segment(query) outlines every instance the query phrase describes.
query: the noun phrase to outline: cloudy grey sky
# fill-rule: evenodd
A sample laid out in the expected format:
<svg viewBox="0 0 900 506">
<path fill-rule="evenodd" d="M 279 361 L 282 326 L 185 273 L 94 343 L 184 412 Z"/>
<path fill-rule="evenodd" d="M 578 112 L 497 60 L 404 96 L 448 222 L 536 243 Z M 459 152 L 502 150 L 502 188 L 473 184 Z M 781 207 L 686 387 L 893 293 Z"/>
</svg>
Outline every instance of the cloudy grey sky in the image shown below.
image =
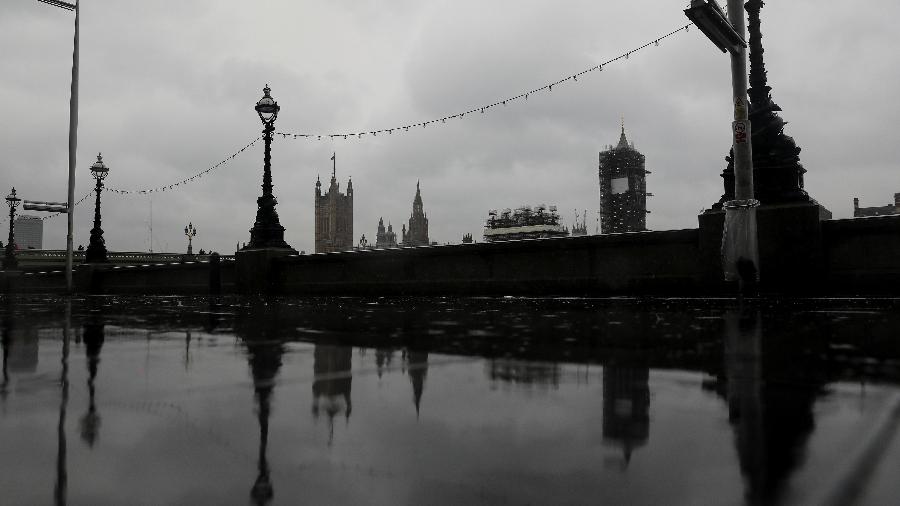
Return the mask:
<svg viewBox="0 0 900 506">
<path fill-rule="evenodd" d="M 682 0 L 426 0 L 191 0 L 187 1 L 83 0 L 81 7 L 81 99 L 76 199 L 94 184 L 88 169 L 100 150 L 110 168 L 108 187 L 135 190 L 171 184 L 212 166 L 261 134 L 253 106 L 267 82 L 282 108 L 275 128 L 282 132 L 323 133 L 378 130 L 444 117 L 524 92 L 589 68 L 686 24 Z M 298 250 L 313 250 L 313 191 L 317 174 L 329 178 L 331 151 L 336 151 L 341 189 L 352 175 L 355 194 L 354 235 L 373 238 L 379 215 L 399 228 L 409 216 L 419 178 L 433 241 L 458 242 L 467 231 L 478 237 L 488 209 L 540 203 L 557 204 L 569 226 L 576 209 L 587 210 L 592 231 L 598 205 L 597 152 L 618 139 L 619 117 L 625 117 L 627 135 L 646 156 L 651 193 L 649 227 L 655 230 L 696 227 L 696 215 L 722 194 L 720 174 L 730 145 L 730 80 L 728 59 L 694 28 L 605 68 L 505 107 L 405 133 L 338 141 L 276 138 L 273 148 L 273 179 L 287 241 Z M 900 17 L 900 3 L 883 0 L 864 3 L 811 0 L 770 0 L 762 12 L 766 61 L 774 98 L 802 152 L 808 191 L 839 218 L 850 217 L 854 195 L 865 205 L 885 205 L 900 188 L 896 123 L 900 109 L 894 93 L 900 77 L 900 58 L 891 21 Z M 32 0 L 0 1 L 0 180 L 4 194 L 14 185 L 24 199 L 64 201 L 66 193 L 68 107 L 74 15 Z M 191 184 L 152 196 L 153 251 L 183 251 L 183 227 L 191 220 L 199 230 L 195 246 L 230 254 L 237 242 L 248 241 L 261 184 L 262 143 Z M 106 194 L 103 200 L 104 231 L 111 250 L 149 249 L 150 196 Z M 61 216 L 45 222 L 45 248 L 65 247 L 65 219 Z M 76 208 L 76 244 L 87 244 L 92 212 L 90 201 Z"/>
</svg>

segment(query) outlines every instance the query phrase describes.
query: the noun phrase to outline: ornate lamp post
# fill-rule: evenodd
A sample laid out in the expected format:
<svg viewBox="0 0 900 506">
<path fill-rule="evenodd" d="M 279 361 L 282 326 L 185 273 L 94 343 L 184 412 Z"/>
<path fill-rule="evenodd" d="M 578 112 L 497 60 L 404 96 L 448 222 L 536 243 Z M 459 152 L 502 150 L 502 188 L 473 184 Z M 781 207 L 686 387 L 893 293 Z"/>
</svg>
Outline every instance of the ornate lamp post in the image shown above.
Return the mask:
<svg viewBox="0 0 900 506">
<path fill-rule="evenodd" d="M 5 250 L 5 255 L 3 263 L 4 269 L 8 270 L 16 268 L 18 264 L 15 254 L 15 247 L 14 228 L 15 210 L 22 201 L 16 195 L 16 191 L 13 187 L 11 193 L 6 197 L 6 201 L 10 209 L 9 214 L 9 232 L 7 244 Z"/>
<path fill-rule="evenodd" d="M 94 220 L 93 227 L 90 232 L 90 242 L 85 254 L 85 263 L 100 263 L 107 262 L 107 251 L 101 225 L 100 202 L 100 197 L 103 187 L 103 181 L 107 175 L 109 170 L 102 161 L 102 154 L 98 154 L 97 160 L 90 168 L 92 174 L 96 181 L 96 185 L 95 190 L 96 194 Z"/>
<path fill-rule="evenodd" d="M 197 234 L 197 230 L 192 224 L 192 222 L 189 222 L 189 225 L 184 228 L 184 233 L 188 239 L 188 244 L 187 255 L 193 255 L 192 248 L 192 240 Z"/>
<path fill-rule="evenodd" d="M 270 89 L 267 84 L 263 91 L 264 95 L 257 103 L 255 108 L 263 125 L 264 152 L 263 195 L 257 199 L 258 207 L 255 223 L 251 231 L 251 239 L 245 249 L 272 248 L 292 249 L 284 240 L 284 227 L 280 225 L 278 215 L 275 209 L 277 201 L 272 192 L 271 157 L 271 144 L 274 132 L 274 123 L 281 108 L 270 94 Z"/>
</svg>

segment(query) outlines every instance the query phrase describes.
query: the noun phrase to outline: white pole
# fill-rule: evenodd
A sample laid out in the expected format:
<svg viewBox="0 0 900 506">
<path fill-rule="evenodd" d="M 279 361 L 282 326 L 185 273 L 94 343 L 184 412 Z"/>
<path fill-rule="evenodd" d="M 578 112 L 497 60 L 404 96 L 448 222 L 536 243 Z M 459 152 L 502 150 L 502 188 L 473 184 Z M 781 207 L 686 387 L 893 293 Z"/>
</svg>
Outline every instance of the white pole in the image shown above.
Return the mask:
<svg viewBox="0 0 900 506">
<path fill-rule="evenodd" d="M 726 280 L 739 280 L 741 294 L 745 291 L 746 283 L 754 283 L 759 280 L 759 265 L 758 242 L 756 219 L 756 208 L 760 203 L 754 199 L 751 129 L 751 124 L 749 120 L 747 54 L 747 48 L 739 45 L 736 51 L 730 51 L 731 58 L 734 114 L 734 120 L 732 124 L 735 186 L 735 200 L 725 203 L 725 229 L 723 235 L 723 259 Z M 745 36 L 745 13 L 743 0 L 728 0 L 727 6 L 729 22 L 742 40 Z"/>
<path fill-rule="evenodd" d="M 731 52 L 732 76 L 734 103 L 734 120 L 733 129 L 734 133 L 735 181 L 735 200 L 749 200 L 754 198 L 752 162 L 752 148 L 750 139 L 751 127 L 748 117 L 748 91 L 747 48 L 739 46 L 737 53 Z M 729 20 L 737 34 L 743 39 L 745 35 L 745 21 L 743 0 L 728 0 L 727 8 Z"/>
<path fill-rule="evenodd" d="M 78 105 L 79 33 L 79 1 L 75 0 L 75 24 L 73 58 L 70 105 L 69 146 L 68 187 L 67 240 L 66 277 L 67 293 L 73 293 L 73 240 L 74 218 L 75 176 L 77 145 Z"/>
</svg>

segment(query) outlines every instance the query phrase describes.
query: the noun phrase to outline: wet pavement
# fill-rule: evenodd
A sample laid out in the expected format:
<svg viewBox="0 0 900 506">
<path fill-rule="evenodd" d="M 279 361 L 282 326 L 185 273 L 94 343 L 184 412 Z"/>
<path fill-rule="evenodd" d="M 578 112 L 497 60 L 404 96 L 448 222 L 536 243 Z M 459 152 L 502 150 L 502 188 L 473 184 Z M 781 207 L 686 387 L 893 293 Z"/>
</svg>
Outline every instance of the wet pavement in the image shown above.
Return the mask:
<svg viewBox="0 0 900 506">
<path fill-rule="evenodd" d="M 761 300 L 738 305 L 732 300 L 652 299 L 429 298 L 425 299 L 120 297 L 60 298 L 0 298 L 4 372 L 0 390 L 0 504 L 536 504 L 887 504 L 900 493 L 895 478 L 900 452 L 900 299 Z"/>
</svg>

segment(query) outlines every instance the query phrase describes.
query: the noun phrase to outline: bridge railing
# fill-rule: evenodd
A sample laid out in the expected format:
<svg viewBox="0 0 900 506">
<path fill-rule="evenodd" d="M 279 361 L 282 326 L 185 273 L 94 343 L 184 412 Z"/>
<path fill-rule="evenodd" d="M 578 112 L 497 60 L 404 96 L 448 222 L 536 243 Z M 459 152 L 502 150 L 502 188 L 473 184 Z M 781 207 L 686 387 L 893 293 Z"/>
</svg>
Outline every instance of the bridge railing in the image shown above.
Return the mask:
<svg viewBox="0 0 900 506">
<path fill-rule="evenodd" d="M 109 263 L 126 265 L 135 264 L 173 263 L 177 262 L 190 261 L 202 262 L 209 261 L 211 255 L 207 254 L 202 255 L 196 254 L 191 255 L 175 253 L 125 252 L 109 252 L 107 256 Z M 64 265 L 66 260 L 66 250 L 21 250 L 16 253 L 20 266 L 24 268 Z M 73 256 L 73 262 L 77 264 L 84 261 L 84 251 L 74 251 Z M 220 261 L 234 261 L 234 255 L 220 255 Z"/>
</svg>

